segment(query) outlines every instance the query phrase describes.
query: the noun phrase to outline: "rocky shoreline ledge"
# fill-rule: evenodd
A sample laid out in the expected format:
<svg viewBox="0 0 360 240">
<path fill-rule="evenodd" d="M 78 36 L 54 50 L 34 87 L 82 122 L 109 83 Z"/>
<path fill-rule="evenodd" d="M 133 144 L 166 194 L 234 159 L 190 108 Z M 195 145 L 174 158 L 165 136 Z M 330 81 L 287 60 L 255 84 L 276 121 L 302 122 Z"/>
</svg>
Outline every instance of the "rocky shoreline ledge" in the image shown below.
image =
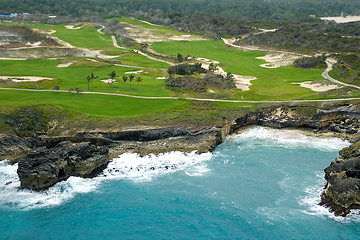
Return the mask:
<svg viewBox="0 0 360 240">
<path fill-rule="evenodd" d="M 65 136 L 53 137 L 39 136 L 31 138 L 22 138 L 14 136 L 0 136 L 0 160 L 8 159 L 12 163 L 18 162 L 18 173 L 21 183 L 20 188 L 27 188 L 37 190 L 45 189 L 60 181 L 64 180 L 71 176 L 91 177 L 95 176 L 107 166 L 109 160 L 125 152 L 139 153 L 141 156 L 149 154 L 157 154 L 174 151 L 189 152 L 195 151 L 202 153 L 211 151 L 222 142 L 224 137 L 233 133 L 239 133 L 246 126 L 256 125 L 277 128 L 294 128 L 304 130 L 314 136 L 335 137 L 345 138 L 355 143 L 351 146 L 340 151 L 340 156 L 325 169 L 326 188 L 322 196 L 322 204 L 331 208 L 337 214 L 346 215 L 351 209 L 360 207 L 360 143 L 358 139 L 360 131 L 360 104 L 341 104 L 315 107 L 292 105 L 274 106 L 258 109 L 236 119 L 232 123 L 222 126 L 193 127 L 183 126 L 111 132 L 80 132 L 73 136 Z"/>
</svg>

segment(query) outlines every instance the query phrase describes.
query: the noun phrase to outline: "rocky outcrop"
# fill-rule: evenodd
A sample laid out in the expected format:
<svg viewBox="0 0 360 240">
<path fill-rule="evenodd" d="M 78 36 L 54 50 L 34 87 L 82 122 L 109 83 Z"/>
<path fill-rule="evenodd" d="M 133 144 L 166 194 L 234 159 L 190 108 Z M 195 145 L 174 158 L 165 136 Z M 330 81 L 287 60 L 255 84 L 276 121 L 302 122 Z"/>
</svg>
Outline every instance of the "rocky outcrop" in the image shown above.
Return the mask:
<svg viewBox="0 0 360 240">
<path fill-rule="evenodd" d="M 76 136 L 52 137 L 40 137 L 37 144 L 38 148 L 33 151 L 28 153 L 27 157 L 19 161 L 18 173 L 21 183 L 21 188 L 28 188 L 38 190 L 44 189 L 58 182 L 66 179 L 70 176 L 81 176 L 85 177 L 92 176 L 104 168 L 110 159 L 126 152 L 134 152 L 143 155 L 152 153 L 156 154 L 174 151 L 190 152 L 195 151 L 201 153 L 211 151 L 222 142 L 222 133 L 221 129 L 215 128 L 190 128 L 174 127 L 170 128 L 139 130 L 114 132 L 85 132 L 76 134 Z"/>
<path fill-rule="evenodd" d="M 360 106 L 356 104 L 345 104 L 343 105 L 333 105 L 324 107 L 302 106 L 296 105 L 276 106 L 260 109 L 252 113 L 249 113 L 240 118 L 236 119 L 231 131 L 235 132 L 239 130 L 241 127 L 251 125 L 258 125 L 276 128 L 304 128 L 315 131 L 332 132 L 339 133 L 339 135 L 354 141 L 357 137 L 356 133 L 360 130 L 360 124 L 358 124 L 358 119 L 360 119 Z"/>
<path fill-rule="evenodd" d="M 87 177 L 94 176 L 99 169 L 108 163 L 108 148 L 105 146 L 98 146 L 88 143 L 90 142 L 77 143 L 73 143 L 69 141 L 65 141 L 52 148 L 41 147 L 30 153 L 23 159 L 19 163 L 17 172 L 21 182 L 20 188 L 26 188 L 38 190 L 46 188 L 62 180 L 64 180 L 71 176 L 78 176 Z"/>
<path fill-rule="evenodd" d="M 5 135 L 0 135 L 0 160 L 4 160 L 7 159 L 11 162 L 15 161 L 18 159 L 26 156 L 28 152 L 29 152 L 37 145 L 38 141 L 37 139 L 33 138 L 22 138 L 10 135 L 3 136 Z"/>
<path fill-rule="evenodd" d="M 325 178 L 327 182 L 325 190 L 322 195 L 322 205 L 328 206 L 332 209 L 339 214 L 346 215 L 349 211 L 349 209 L 360 208 L 360 140 L 358 140 L 349 147 L 345 148 L 340 151 L 340 156 L 335 159 L 335 161 L 331 162 L 330 166 L 325 169 Z"/>
</svg>

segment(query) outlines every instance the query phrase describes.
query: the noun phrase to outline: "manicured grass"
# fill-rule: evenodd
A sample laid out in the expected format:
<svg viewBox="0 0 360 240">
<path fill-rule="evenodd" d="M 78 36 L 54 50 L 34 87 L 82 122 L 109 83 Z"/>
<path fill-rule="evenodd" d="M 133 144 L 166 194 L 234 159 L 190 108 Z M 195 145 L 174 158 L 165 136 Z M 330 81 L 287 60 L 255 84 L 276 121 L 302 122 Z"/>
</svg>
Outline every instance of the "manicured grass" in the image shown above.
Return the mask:
<svg viewBox="0 0 360 240">
<path fill-rule="evenodd" d="M 321 74 L 323 70 L 306 70 L 293 67 L 285 67 L 273 69 L 263 68 L 258 65 L 265 63 L 264 60 L 255 59 L 255 57 L 263 56 L 267 53 L 254 51 L 244 52 L 235 49 L 229 48 L 221 41 L 194 41 L 192 42 L 162 42 L 151 44 L 155 51 L 175 57 L 179 52 L 184 56 L 188 54 L 219 61 L 221 66 L 225 71 L 240 75 L 253 76 L 257 77 L 258 79 L 250 82 L 254 85 L 250 86 L 250 91 L 244 91 L 238 90 L 233 96 L 237 98 L 242 98 L 245 100 L 285 100 L 303 97 L 310 94 L 314 94 L 314 92 L 308 89 L 290 83 L 308 81 L 322 79 Z"/>
<path fill-rule="evenodd" d="M 0 76 L 38 76 L 54 78 L 62 80 L 62 82 L 59 86 L 61 90 L 66 90 L 69 88 L 80 88 L 87 91 L 87 83 L 86 76 L 93 72 L 98 78 L 93 81 L 93 87 L 89 91 L 98 92 L 107 92 L 114 93 L 116 92 L 134 95 L 147 96 L 171 96 L 172 92 L 163 88 L 165 84 L 163 80 L 156 79 L 156 77 L 149 74 L 136 74 L 136 76 L 142 76 L 143 81 L 139 83 L 139 89 L 140 93 L 138 93 L 135 80 L 132 83 L 132 91 L 128 80 L 125 85 L 127 91 L 124 91 L 124 85 L 122 80 L 122 76 L 126 72 L 139 70 L 139 68 L 133 68 L 116 66 L 99 68 L 81 67 L 75 67 L 57 68 L 57 60 L 43 60 L 21 61 L 12 61 L 2 60 L 0 63 Z M 114 84 L 112 89 L 108 84 L 99 81 L 103 79 L 109 79 L 108 73 L 113 71 L 115 71 L 119 76 Z"/>
<path fill-rule="evenodd" d="M 148 68 L 159 68 L 166 69 L 170 66 L 168 64 L 161 62 L 149 59 L 146 57 L 142 55 L 130 52 L 129 53 L 125 53 L 120 56 L 122 57 L 116 58 L 124 64 L 135 66 L 138 66 Z"/>
<path fill-rule="evenodd" d="M 159 100 L 141 99 L 92 94 L 82 94 L 78 95 L 75 93 L 70 94 L 57 92 L 56 93 L 35 91 L 33 92 L 17 90 L 0 90 L 0 99 L 1 105 L 12 105 L 49 104 L 77 111 L 83 113 L 97 116 L 114 117 L 120 117 L 141 115 L 154 112 L 159 111 L 184 104 L 184 101 L 174 100 Z"/>
<path fill-rule="evenodd" d="M 110 36 L 101 34 L 97 32 L 95 27 L 91 24 L 86 24 L 80 29 L 72 30 L 74 29 L 68 29 L 64 26 L 68 24 L 56 25 L 51 25 L 39 24 L 35 25 L 27 25 L 32 28 L 47 29 L 53 30 L 57 31 L 51 35 L 56 36 L 62 40 L 69 43 L 74 46 L 79 47 L 92 49 L 97 50 L 103 49 L 114 50 L 119 50 L 114 47 Z"/>
</svg>

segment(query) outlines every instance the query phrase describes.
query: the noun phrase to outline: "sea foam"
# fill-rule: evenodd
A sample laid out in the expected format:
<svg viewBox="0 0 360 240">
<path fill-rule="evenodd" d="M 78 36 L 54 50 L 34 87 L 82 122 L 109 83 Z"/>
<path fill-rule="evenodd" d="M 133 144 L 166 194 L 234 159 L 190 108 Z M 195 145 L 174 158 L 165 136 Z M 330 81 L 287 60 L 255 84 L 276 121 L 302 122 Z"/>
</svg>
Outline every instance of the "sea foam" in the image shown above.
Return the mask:
<svg viewBox="0 0 360 240">
<path fill-rule="evenodd" d="M 71 177 L 66 180 L 56 184 L 45 191 L 38 192 L 25 189 L 19 190 L 20 181 L 16 172 L 18 167 L 17 164 L 11 165 L 5 161 L 0 162 L 0 190 L 2 193 L 0 196 L 0 207 L 6 206 L 26 210 L 36 208 L 40 208 L 60 205 L 72 199 L 77 195 L 95 191 L 103 181 L 116 180 L 141 181 L 151 181 L 155 178 L 167 174 L 171 174 L 180 171 L 189 176 L 202 176 L 210 171 L 205 162 L 213 158 L 211 153 L 196 154 L 195 152 L 186 154 L 179 152 L 171 152 L 169 153 L 161 154 L 157 156 L 152 154 L 142 157 L 134 153 L 125 153 L 116 158 L 112 159 L 105 170 L 98 177 L 90 178 Z"/>
<path fill-rule="evenodd" d="M 298 132 L 289 130 L 284 130 L 270 129 L 262 127 L 254 127 L 243 133 L 231 136 L 235 138 L 234 142 L 240 143 L 244 143 L 249 142 L 246 140 L 253 140 L 251 142 L 252 146 L 246 145 L 246 147 L 256 147 L 257 143 L 263 146 L 275 147 L 294 148 L 308 147 L 318 149 L 323 151 L 336 150 L 346 147 L 350 145 L 349 141 L 338 138 L 318 138 L 304 135 Z"/>
</svg>

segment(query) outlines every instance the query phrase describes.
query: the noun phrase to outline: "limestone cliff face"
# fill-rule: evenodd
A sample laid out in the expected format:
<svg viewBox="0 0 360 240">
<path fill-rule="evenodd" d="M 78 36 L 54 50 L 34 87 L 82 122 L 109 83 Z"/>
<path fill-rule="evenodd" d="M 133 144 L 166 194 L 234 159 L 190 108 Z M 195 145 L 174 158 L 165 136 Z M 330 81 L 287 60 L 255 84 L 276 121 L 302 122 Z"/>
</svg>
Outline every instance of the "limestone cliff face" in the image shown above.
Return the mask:
<svg viewBox="0 0 360 240">
<path fill-rule="evenodd" d="M 247 114 L 240 118 L 236 119 L 232 131 L 236 131 L 243 126 L 252 125 L 258 125 L 276 128 L 283 128 L 287 127 L 300 128 L 306 128 L 321 131 L 326 131 L 335 132 L 351 138 L 352 133 L 353 134 L 357 133 L 360 129 L 360 125 L 358 123 L 358 119 L 360 119 L 360 106 L 356 104 L 348 104 L 344 105 L 337 105 L 326 107 L 317 107 L 319 108 L 304 106 L 282 106 L 278 107 L 274 106 L 257 110 L 256 112 Z M 357 139 L 357 135 L 353 135 L 353 138 Z"/>
<path fill-rule="evenodd" d="M 71 176 L 83 176 L 81 177 L 93 176 L 97 170 L 108 163 L 108 148 L 105 146 L 99 146 L 93 145 L 88 142 L 78 143 L 73 143 L 69 141 L 65 141 L 58 144 L 56 147 L 47 149 L 46 147 L 39 148 L 29 153 L 28 156 L 20 161 L 17 172 L 21 182 L 20 188 L 26 188 L 38 190 L 46 188 L 62 180 L 64 180 Z"/>
<path fill-rule="evenodd" d="M 351 146 L 340 151 L 340 155 L 335 161 L 331 162 L 330 166 L 325 169 L 325 178 L 327 181 L 326 189 L 325 189 L 323 197 L 327 197 L 331 199 L 335 204 L 342 207 L 346 209 L 353 208 L 358 208 L 360 205 L 360 141 L 358 141 L 351 145 Z"/>
<path fill-rule="evenodd" d="M 3 160 L 8 159 L 10 162 L 22 157 L 26 156 L 28 152 L 32 150 L 37 145 L 38 141 L 37 139 L 33 138 L 20 138 L 15 136 L 9 135 L 4 136 L 0 135 L 0 161 Z"/>
<path fill-rule="evenodd" d="M 64 180 L 71 176 L 75 176 L 90 177 L 95 175 L 105 167 L 110 159 L 126 152 L 134 152 L 143 155 L 152 153 L 156 154 L 174 151 L 190 152 L 195 151 L 199 153 L 212 151 L 216 146 L 222 142 L 222 134 L 221 129 L 213 128 L 188 128 L 174 127 L 169 128 L 113 132 L 93 132 L 79 133 L 75 136 L 55 137 L 39 137 L 36 149 L 29 152 L 27 156 L 19 161 L 18 173 L 21 183 L 20 188 L 27 188 L 37 190 L 45 189 L 60 181 Z"/>
</svg>

